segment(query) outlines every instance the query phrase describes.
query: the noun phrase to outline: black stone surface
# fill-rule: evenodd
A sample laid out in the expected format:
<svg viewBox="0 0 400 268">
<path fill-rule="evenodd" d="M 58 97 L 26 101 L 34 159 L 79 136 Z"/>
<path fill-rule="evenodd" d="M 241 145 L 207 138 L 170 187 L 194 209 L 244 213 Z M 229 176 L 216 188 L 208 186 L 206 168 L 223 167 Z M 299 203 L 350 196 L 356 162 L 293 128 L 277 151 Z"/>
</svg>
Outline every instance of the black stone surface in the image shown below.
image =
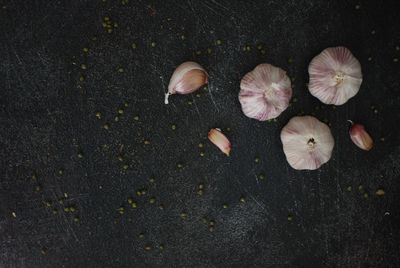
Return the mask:
<svg viewBox="0 0 400 268">
<path fill-rule="evenodd" d="M 85 1 L 0 1 L 0 267 L 399 267 L 399 182 L 400 166 L 399 111 L 400 91 L 399 78 L 400 54 L 399 9 L 396 1 L 230 1 L 226 0 L 178 1 L 107 0 Z M 325 48 L 339 45 L 347 46 L 362 64 L 364 79 L 359 93 L 344 105 L 338 107 L 324 106 L 307 92 L 308 62 Z M 285 69 L 294 80 L 293 98 L 298 99 L 274 122 L 260 122 L 244 117 L 238 100 L 239 84 L 244 74 L 265 61 Z M 316 171 L 296 171 L 287 164 L 279 137 L 280 131 L 290 118 L 302 112 L 329 122 L 336 142 L 332 159 Z M 175 67 L 187 59 L 199 62 L 210 74 L 208 89 L 184 96 L 171 96 L 169 106 L 163 103 L 169 79 Z M 376 142 L 369 153 L 358 149 L 349 139 L 347 118 L 365 125 Z M 232 142 L 231 156 L 227 157 L 207 140 L 207 132 L 214 127 L 222 128 Z M 112 34 L 101 25 L 107 15 L 112 22 Z M 199 184 L 204 184 L 204 194 L 198 196 Z M 131 208 L 128 197 L 138 204 L 136 209 Z M 209 232 L 210 220 L 215 221 L 214 232 Z M 146 189 L 147 195 L 137 196 L 136 191 Z M 378 188 L 386 191 L 382 197 L 376 194 Z M 75 212 L 63 212 L 72 206 Z"/>
</svg>

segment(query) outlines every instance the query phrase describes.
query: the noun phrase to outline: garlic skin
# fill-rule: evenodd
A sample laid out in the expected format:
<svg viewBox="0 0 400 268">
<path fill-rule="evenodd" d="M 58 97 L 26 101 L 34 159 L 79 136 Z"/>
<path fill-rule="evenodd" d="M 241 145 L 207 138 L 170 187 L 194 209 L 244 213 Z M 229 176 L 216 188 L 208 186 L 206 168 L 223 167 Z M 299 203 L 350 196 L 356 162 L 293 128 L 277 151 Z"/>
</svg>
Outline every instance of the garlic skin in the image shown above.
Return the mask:
<svg viewBox="0 0 400 268">
<path fill-rule="evenodd" d="M 296 116 L 291 119 L 281 132 L 281 139 L 283 146 L 283 150 L 290 166 L 298 170 L 314 170 L 319 168 L 323 164 L 329 161 L 331 157 L 334 145 L 334 139 L 328 126 L 312 116 Z"/>
<path fill-rule="evenodd" d="M 350 137 L 354 144 L 360 148 L 364 150 L 369 151 L 373 146 L 373 141 L 369 134 L 366 131 L 363 125 L 352 122 L 354 121 L 348 120 L 351 124 L 350 131 L 349 130 Z"/>
<path fill-rule="evenodd" d="M 360 88 L 362 81 L 362 75 L 360 63 L 347 48 L 340 46 L 327 48 L 318 55 L 312 59 L 308 69 L 310 78 L 309 85 L 308 85 L 310 93 L 322 102 L 326 104 L 342 105 L 357 94 Z"/>
<path fill-rule="evenodd" d="M 176 68 L 169 82 L 168 91 L 165 96 L 165 104 L 169 104 L 168 99 L 169 95 L 176 94 L 188 94 L 193 92 L 200 88 L 203 85 L 207 83 L 208 75 L 204 68 L 195 62 L 189 61 L 183 63 Z"/>
<path fill-rule="evenodd" d="M 231 148 L 231 144 L 227 137 L 222 133 L 220 129 L 216 128 L 217 129 L 211 129 L 208 134 L 208 139 L 215 145 L 224 153 L 228 156 L 229 156 Z"/>
<path fill-rule="evenodd" d="M 239 99 L 243 112 L 247 117 L 256 119 L 260 121 L 264 121 L 278 117 L 288 106 L 292 95 L 291 82 L 285 71 L 278 67 L 266 63 L 258 65 L 255 69 L 248 73 L 242 78 L 240 86 Z"/>
</svg>

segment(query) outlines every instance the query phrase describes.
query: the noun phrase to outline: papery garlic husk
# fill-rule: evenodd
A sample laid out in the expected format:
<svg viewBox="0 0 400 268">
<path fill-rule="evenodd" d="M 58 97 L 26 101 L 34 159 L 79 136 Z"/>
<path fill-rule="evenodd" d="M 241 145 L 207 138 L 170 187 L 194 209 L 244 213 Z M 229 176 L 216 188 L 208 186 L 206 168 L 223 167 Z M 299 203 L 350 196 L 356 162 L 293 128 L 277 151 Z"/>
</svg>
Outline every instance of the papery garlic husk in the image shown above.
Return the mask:
<svg viewBox="0 0 400 268">
<path fill-rule="evenodd" d="M 318 168 L 323 164 L 329 161 L 331 157 L 334 145 L 334 139 L 328 126 L 312 116 L 296 116 L 291 119 L 281 132 L 281 139 L 283 146 L 283 150 L 287 160 L 291 167 L 298 170 L 314 170 Z"/>
<path fill-rule="evenodd" d="M 348 120 L 351 124 L 350 131 L 349 131 L 351 139 L 355 145 L 364 150 L 365 150 L 369 151 L 373 146 L 373 141 L 369 134 L 366 131 L 363 125 L 352 122 L 354 121 Z"/>
<path fill-rule="evenodd" d="M 308 68 L 310 79 L 308 87 L 311 94 L 316 97 L 322 102 L 326 104 L 342 105 L 357 94 L 360 88 L 362 81 L 362 77 L 361 66 L 359 62 L 347 48 L 339 46 L 340 47 L 331 47 L 324 50 L 318 55 L 313 58 Z"/>
<path fill-rule="evenodd" d="M 229 156 L 231 148 L 231 144 L 227 137 L 222 133 L 220 129 L 216 128 L 217 129 L 211 129 L 208 134 L 208 139 L 214 144 L 224 153 L 228 156 Z"/>
<path fill-rule="evenodd" d="M 255 69 L 248 73 L 242 78 L 240 86 L 239 99 L 243 112 L 247 117 L 256 119 L 260 121 L 264 121 L 278 117 L 288 106 L 292 95 L 291 82 L 285 71 L 278 67 L 276 67 L 270 64 L 260 64 Z"/>
<path fill-rule="evenodd" d="M 176 94 L 188 94 L 193 92 L 199 89 L 203 85 L 207 83 L 208 75 L 204 68 L 195 62 L 189 61 L 183 63 L 177 67 L 172 76 L 169 83 L 168 90 L 165 96 L 165 104 L 168 104 L 168 99 L 169 95 Z"/>
</svg>

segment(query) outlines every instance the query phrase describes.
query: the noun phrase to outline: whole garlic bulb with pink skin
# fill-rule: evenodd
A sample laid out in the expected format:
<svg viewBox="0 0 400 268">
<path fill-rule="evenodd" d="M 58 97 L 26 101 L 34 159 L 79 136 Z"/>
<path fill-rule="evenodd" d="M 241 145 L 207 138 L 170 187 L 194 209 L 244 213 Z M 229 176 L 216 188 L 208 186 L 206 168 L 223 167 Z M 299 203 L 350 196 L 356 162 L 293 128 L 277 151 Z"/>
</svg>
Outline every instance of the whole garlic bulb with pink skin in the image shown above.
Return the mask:
<svg viewBox="0 0 400 268">
<path fill-rule="evenodd" d="M 177 67 L 172 76 L 169 83 L 168 90 L 165 96 L 165 104 L 168 104 L 168 99 L 169 95 L 176 94 L 188 94 L 193 92 L 199 89 L 203 85 L 207 83 L 208 75 L 204 68 L 195 62 L 189 61 L 183 63 Z"/>
<path fill-rule="evenodd" d="M 270 64 L 260 64 L 255 69 L 248 73 L 242 78 L 240 86 L 239 99 L 243 112 L 247 117 L 256 119 L 260 121 L 264 121 L 278 117 L 288 106 L 292 95 L 291 82 L 285 71 L 278 67 L 276 67 Z"/>
<path fill-rule="evenodd" d="M 326 104 L 342 105 L 358 93 L 362 80 L 361 66 L 359 62 L 347 48 L 339 46 L 341 47 L 331 47 L 324 50 L 318 55 L 312 59 L 308 69 L 310 78 L 308 87 L 311 94 L 316 97 L 322 102 Z"/>
<path fill-rule="evenodd" d="M 312 116 L 298 116 L 292 118 L 285 127 L 281 130 L 281 140 L 283 145 L 283 149 L 287 160 L 291 167 L 298 170 L 314 170 L 318 168 L 323 164 L 329 161 L 331 157 L 334 145 L 334 139 L 328 126 Z"/>
</svg>

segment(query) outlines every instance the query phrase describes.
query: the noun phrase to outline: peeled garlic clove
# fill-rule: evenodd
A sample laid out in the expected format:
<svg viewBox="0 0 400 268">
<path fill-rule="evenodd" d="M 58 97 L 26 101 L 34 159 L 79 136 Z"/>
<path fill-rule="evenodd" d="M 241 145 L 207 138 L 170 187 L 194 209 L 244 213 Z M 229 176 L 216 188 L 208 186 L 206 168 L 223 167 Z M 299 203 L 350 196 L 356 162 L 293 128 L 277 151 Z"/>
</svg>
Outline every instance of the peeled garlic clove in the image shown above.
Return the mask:
<svg viewBox="0 0 400 268">
<path fill-rule="evenodd" d="M 362 82 L 362 77 L 361 66 L 359 62 L 347 48 L 343 47 L 331 47 L 324 50 L 312 60 L 309 66 L 309 73 L 310 79 L 308 87 L 311 94 L 319 99 L 323 103 L 328 104 L 341 105 L 345 103 L 351 98 L 356 95 Z"/>
<path fill-rule="evenodd" d="M 360 148 L 368 151 L 372 148 L 373 144 L 373 141 L 369 134 L 366 131 L 363 125 L 352 122 L 354 121 L 348 120 L 351 124 L 351 127 L 349 132 L 350 134 L 351 139 L 355 145 L 356 145 Z"/>
<path fill-rule="evenodd" d="M 207 83 L 208 74 L 198 63 L 189 61 L 183 63 L 177 67 L 172 76 L 170 80 L 168 88 L 168 92 L 165 96 L 165 104 L 168 104 L 168 99 L 169 95 L 176 94 L 188 94 L 193 92 L 200 88 L 203 85 Z"/>
<path fill-rule="evenodd" d="M 231 146 L 231 144 L 227 137 L 222 133 L 220 129 L 216 128 L 217 129 L 211 129 L 208 134 L 208 139 L 214 144 L 224 153 L 225 153 L 228 157 L 230 152 Z"/>
<path fill-rule="evenodd" d="M 240 86 L 239 99 L 243 112 L 247 117 L 256 119 L 260 121 L 264 121 L 278 117 L 288 106 L 290 99 L 292 95 L 291 82 L 285 71 L 270 64 L 260 64 L 252 71 L 248 73 L 242 78 Z"/>
<path fill-rule="evenodd" d="M 331 157 L 334 145 L 334 140 L 329 127 L 314 117 L 310 116 L 293 117 L 281 131 L 281 139 L 285 155 L 288 162 L 294 169 L 301 170 L 307 169 L 308 170 L 314 170 L 318 168 L 323 164 L 329 161 Z"/>
</svg>

